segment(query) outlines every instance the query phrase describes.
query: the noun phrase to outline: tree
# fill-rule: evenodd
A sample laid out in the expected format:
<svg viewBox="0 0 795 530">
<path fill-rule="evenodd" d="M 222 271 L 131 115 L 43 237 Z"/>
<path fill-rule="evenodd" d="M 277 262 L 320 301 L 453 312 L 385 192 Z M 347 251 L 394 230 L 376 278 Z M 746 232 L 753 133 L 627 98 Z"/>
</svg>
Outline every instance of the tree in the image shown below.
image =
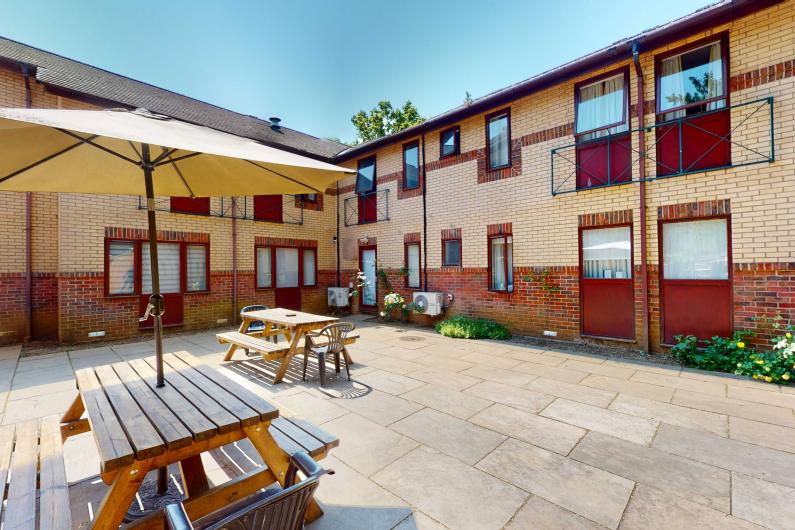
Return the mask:
<svg viewBox="0 0 795 530">
<path fill-rule="evenodd" d="M 403 107 L 393 108 L 391 102 L 382 99 L 369 113 L 362 110 L 351 117 L 351 121 L 357 130 L 357 143 L 365 142 L 389 135 L 425 121 L 413 103 L 407 100 Z"/>
</svg>

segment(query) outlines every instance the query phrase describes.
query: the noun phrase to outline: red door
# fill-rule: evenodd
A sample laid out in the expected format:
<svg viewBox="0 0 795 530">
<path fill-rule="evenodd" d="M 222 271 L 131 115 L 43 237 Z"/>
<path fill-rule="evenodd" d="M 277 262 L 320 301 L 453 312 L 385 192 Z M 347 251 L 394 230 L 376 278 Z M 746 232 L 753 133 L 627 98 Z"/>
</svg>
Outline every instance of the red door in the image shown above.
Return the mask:
<svg viewBox="0 0 795 530">
<path fill-rule="evenodd" d="M 163 294 L 165 311 L 162 318 L 164 326 L 183 324 L 182 262 L 181 247 L 180 243 L 157 243 L 161 294 Z M 149 243 L 141 243 L 141 283 L 140 316 L 144 315 L 151 292 L 151 269 L 149 257 Z M 150 318 L 140 323 L 140 328 L 152 328 L 154 319 Z"/>
<path fill-rule="evenodd" d="M 660 224 L 661 255 L 662 265 L 661 269 L 663 336 L 665 344 L 674 344 L 676 335 L 693 335 L 702 340 L 717 336 L 729 336 L 732 331 L 732 313 L 731 264 L 729 240 L 729 218 L 712 218 L 708 219 L 664 222 Z"/>
<path fill-rule="evenodd" d="M 583 229 L 580 233 L 581 253 L 581 325 L 583 335 L 628 339 L 635 339 L 635 316 L 631 225 Z"/>
<path fill-rule="evenodd" d="M 301 310 L 301 276 L 299 255 L 300 253 L 298 248 L 286 247 L 277 247 L 274 249 L 275 281 L 275 303 L 277 307 L 296 310 Z"/>
</svg>

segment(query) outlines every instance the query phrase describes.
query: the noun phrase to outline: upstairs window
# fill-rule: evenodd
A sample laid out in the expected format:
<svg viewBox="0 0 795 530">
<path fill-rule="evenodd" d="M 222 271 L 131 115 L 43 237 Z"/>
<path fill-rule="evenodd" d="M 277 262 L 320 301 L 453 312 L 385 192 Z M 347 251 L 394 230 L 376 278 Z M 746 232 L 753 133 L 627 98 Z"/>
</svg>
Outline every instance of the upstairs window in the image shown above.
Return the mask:
<svg viewBox="0 0 795 530">
<path fill-rule="evenodd" d="M 318 194 L 316 193 L 312 193 L 310 194 L 304 194 L 300 195 L 300 199 L 305 203 L 317 203 L 318 199 Z"/>
<path fill-rule="evenodd" d="M 507 109 L 486 116 L 486 131 L 488 168 L 491 170 L 498 169 L 510 166 L 510 111 Z"/>
<path fill-rule="evenodd" d="M 456 126 L 448 129 L 440 133 L 440 158 L 442 158 L 454 155 L 459 154 L 460 150 L 460 127 Z"/>
<path fill-rule="evenodd" d="M 512 235 L 501 235 L 489 237 L 489 289 L 493 291 L 512 293 L 514 287 L 513 278 L 512 237 Z"/>
<path fill-rule="evenodd" d="M 190 197 L 170 197 L 170 209 L 172 212 L 205 215 L 210 215 L 210 197 L 198 197 L 194 198 Z"/>
<path fill-rule="evenodd" d="M 259 195 L 253 197 L 254 209 L 254 220 L 274 222 L 280 223 L 283 222 L 283 199 L 282 195 Z"/>
<path fill-rule="evenodd" d="M 403 185 L 404 189 L 411 189 L 418 188 L 420 184 L 419 153 L 419 142 L 416 141 L 403 145 Z"/>
<path fill-rule="evenodd" d="M 375 156 L 364 159 L 358 161 L 358 167 L 356 185 L 356 193 L 363 194 L 374 191 L 376 182 L 375 180 L 376 162 Z"/>
<path fill-rule="evenodd" d="M 413 288 L 420 288 L 420 243 L 405 243 L 405 250 L 406 282 L 406 287 Z"/>
<path fill-rule="evenodd" d="M 718 40 L 685 52 L 661 59 L 659 63 L 659 73 L 657 96 L 658 112 L 665 114 L 665 119 L 672 119 L 705 111 L 721 108 L 725 105 L 726 85 L 722 52 L 722 42 Z"/>
</svg>

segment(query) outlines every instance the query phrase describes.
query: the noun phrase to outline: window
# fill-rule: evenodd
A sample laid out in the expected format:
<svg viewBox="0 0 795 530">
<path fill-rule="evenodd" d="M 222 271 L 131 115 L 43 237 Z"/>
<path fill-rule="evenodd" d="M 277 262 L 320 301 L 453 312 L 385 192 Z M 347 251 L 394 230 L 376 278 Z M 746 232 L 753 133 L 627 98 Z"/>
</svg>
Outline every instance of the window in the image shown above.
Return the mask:
<svg viewBox="0 0 795 530">
<path fill-rule="evenodd" d="M 703 220 L 680 222 L 672 222 L 663 224 L 663 244 L 664 254 L 663 258 L 664 276 L 666 280 L 684 279 L 689 280 L 723 280 L 728 279 L 728 260 L 727 223 L 726 219 Z"/>
<path fill-rule="evenodd" d="M 420 288 L 420 243 L 405 243 L 406 287 L 413 288 Z"/>
<path fill-rule="evenodd" d="M 317 193 L 313 193 L 311 194 L 303 194 L 299 196 L 303 202 L 308 203 L 317 203 L 318 199 L 318 195 Z"/>
<path fill-rule="evenodd" d="M 272 249 L 269 247 L 256 247 L 256 288 L 268 288 L 272 287 Z"/>
<path fill-rule="evenodd" d="M 186 291 L 207 291 L 207 250 L 205 245 L 187 245 L 186 258 Z"/>
<path fill-rule="evenodd" d="M 575 85 L 575 119 L 577 188 L 581 189 L 630 181 L 632 173 L 632 156 L 631 139 L 628 133 L 628 85 L 628 69 L 624 68 L 619 72 L 611 72 Z"/>
<path fill-rule="evenodd" d="M 299 250 L 296 248 L 275 248 L 275 255 L 276 281 L 276 288 L 299 287 Z"/>
<path fill-rule="evenodd" d="M 259 195 L 253 197 L 254 207 L 254 220 L 275 222 L 279 223 L 283 222 L 283 199 L 282 195 Z"/>
<path fill-rule="evenodd" d="M 659 56 L 656 63 L 657 122 L 656 135 L 657 176 L 685 173 L 729 166 L 731 162 L 730 113 L 727 108 L 728 98 L 728 71 L 727 52 L 728 40 L 726 34 L 710 41 L 694 44 L 682 50 Z"/>
<path fill-rule="evenodd" d="M 181 292 L 181 278 L 180 247 L 180 243 L 158 243 L 157 249 L 158 253 L 158 265 L 160 285 L 160 291 L 164 294 Z M 152 291 L 151 268 L 149 243 L 141 243 L 142 283 L 142 294 L 150 294 Z"/>
<path fill-rule="evenodd" d="M 489 237 L 489 289 L 493 291 L 509 292 L 513 292 L 513 272 L 512 249 L 512 235 L 502 235 Z"/>
<path fill-rule="evenodd" d="M 356 184 L 356 193 L 360 194 L 372 192 L 375 188 L 375 180 L 376 160 L 374 156 L 365 159 L 359 160 Z"/>
<path fill-rule="evenodd" d="M 631 234 L 629 226 L 615 227 L 582 230 L 582 241 L 583 278 L 590 279 L 628 279 L 632 277 L 631 260 Z"/>
<path fill-rule="evenodd" d="M 131 241 L 110 241 L 108 244 L 107 257 L 107 290 L 109 295 L 135 294 L 135 242 Z"/>
<path fill-rule="evenodd" d="M 487 156 L 489 169 L 497 169 L 510 166 L 510 113 L 508 109 L 486 116 L 486 122 Z"/>
<path fill-rule="evenodd" d="M 444 239 L 442 242 L 442 266 L 461 266 L 462 262 L 461 253 L 461 239 Z"/>
<path fill-rule="evenodd" d="M 188 197 L 170 197 L 170 209 L 172 212 L 198 214 L 201 215 L 210 215 L 210 197 L 198 197 L 194 198 Z"/>
<path fill-rule="evenodd" d="M 441 132 L 440 137 L 440 158 L 459 154 L 460 150 L 460 127 L 456 126 Z"/>
<path fill-rule="evenodd" d="M 416 141 L 403 145 L 403 185 L 404 189 L 413 189 L 419 187 L 420 183 L 419 154 L 419 143 Z"/>
<path fill-rule="evenodd" d="M 303 255 L 303 286 L 316 286 L 316 249 L 305 249 L 302 251 Z"/>
</svg>

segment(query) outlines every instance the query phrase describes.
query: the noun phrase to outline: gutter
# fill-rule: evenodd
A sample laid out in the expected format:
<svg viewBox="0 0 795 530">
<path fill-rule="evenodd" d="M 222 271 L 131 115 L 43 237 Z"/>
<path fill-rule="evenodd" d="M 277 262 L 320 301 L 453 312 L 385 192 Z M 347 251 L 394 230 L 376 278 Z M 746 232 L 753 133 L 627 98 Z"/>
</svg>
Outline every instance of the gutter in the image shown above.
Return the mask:
<svg viewBox="0 0 795 530">
<path fill-rule="evenodd" d="M 477 115 L 568 79 L 611 64 L 619 60 L 632 58 L 633 47 L 636 43 L 643 45 L 647 51 L 668 43 L 778 4 L 785 0 L 725 0 L 670 22 L 645 31 L 635 36 L 622 40 L 595 52 L 483 97 L 466 106 L 461 106 L 441 114 L 422 123 L 399 132 L 346 150 L 333 157 L 333 163 L 339 163 L 386 145 L 416 136 L 431 130 L 454 124 L 468 117 Z"/>
<path fill-rule="evenodd" d="M 647 241 L 646 181 L 646 160 L 645 156 L 646 150 L 644 122 L 645 118 L 644 109 L 645 104 L 644 95 L 643 72 L 639 61 L 640 45 L 636 42 L 632 42 L 633 61 L 636 77 L 637 92 L 636 99 L 636 106 L 639 152 L 639 158 L 643 162 L 639 164 L 639 212 L 641 265 L 640 274 L 642 289 L 642 328 L 643 338 L 642 347 L 644 352 L 649 352 L 649 305 L 648 298 L 649 290 L 648 286 Z"/>
<path fill-rule="evenodd" d="M 32 337 L 32 192 L 25 192 L 25 286 L 24 290 L 25 306 L 25 331 L 24 342 L 29 342 Z M 32 108 L 32 94 L 30 82 L 30 75 L 31 67 L 26 64 L 20 64 L 20 69 L 24 79 L 25 91 L 25 108 Z"/>
</svg>

